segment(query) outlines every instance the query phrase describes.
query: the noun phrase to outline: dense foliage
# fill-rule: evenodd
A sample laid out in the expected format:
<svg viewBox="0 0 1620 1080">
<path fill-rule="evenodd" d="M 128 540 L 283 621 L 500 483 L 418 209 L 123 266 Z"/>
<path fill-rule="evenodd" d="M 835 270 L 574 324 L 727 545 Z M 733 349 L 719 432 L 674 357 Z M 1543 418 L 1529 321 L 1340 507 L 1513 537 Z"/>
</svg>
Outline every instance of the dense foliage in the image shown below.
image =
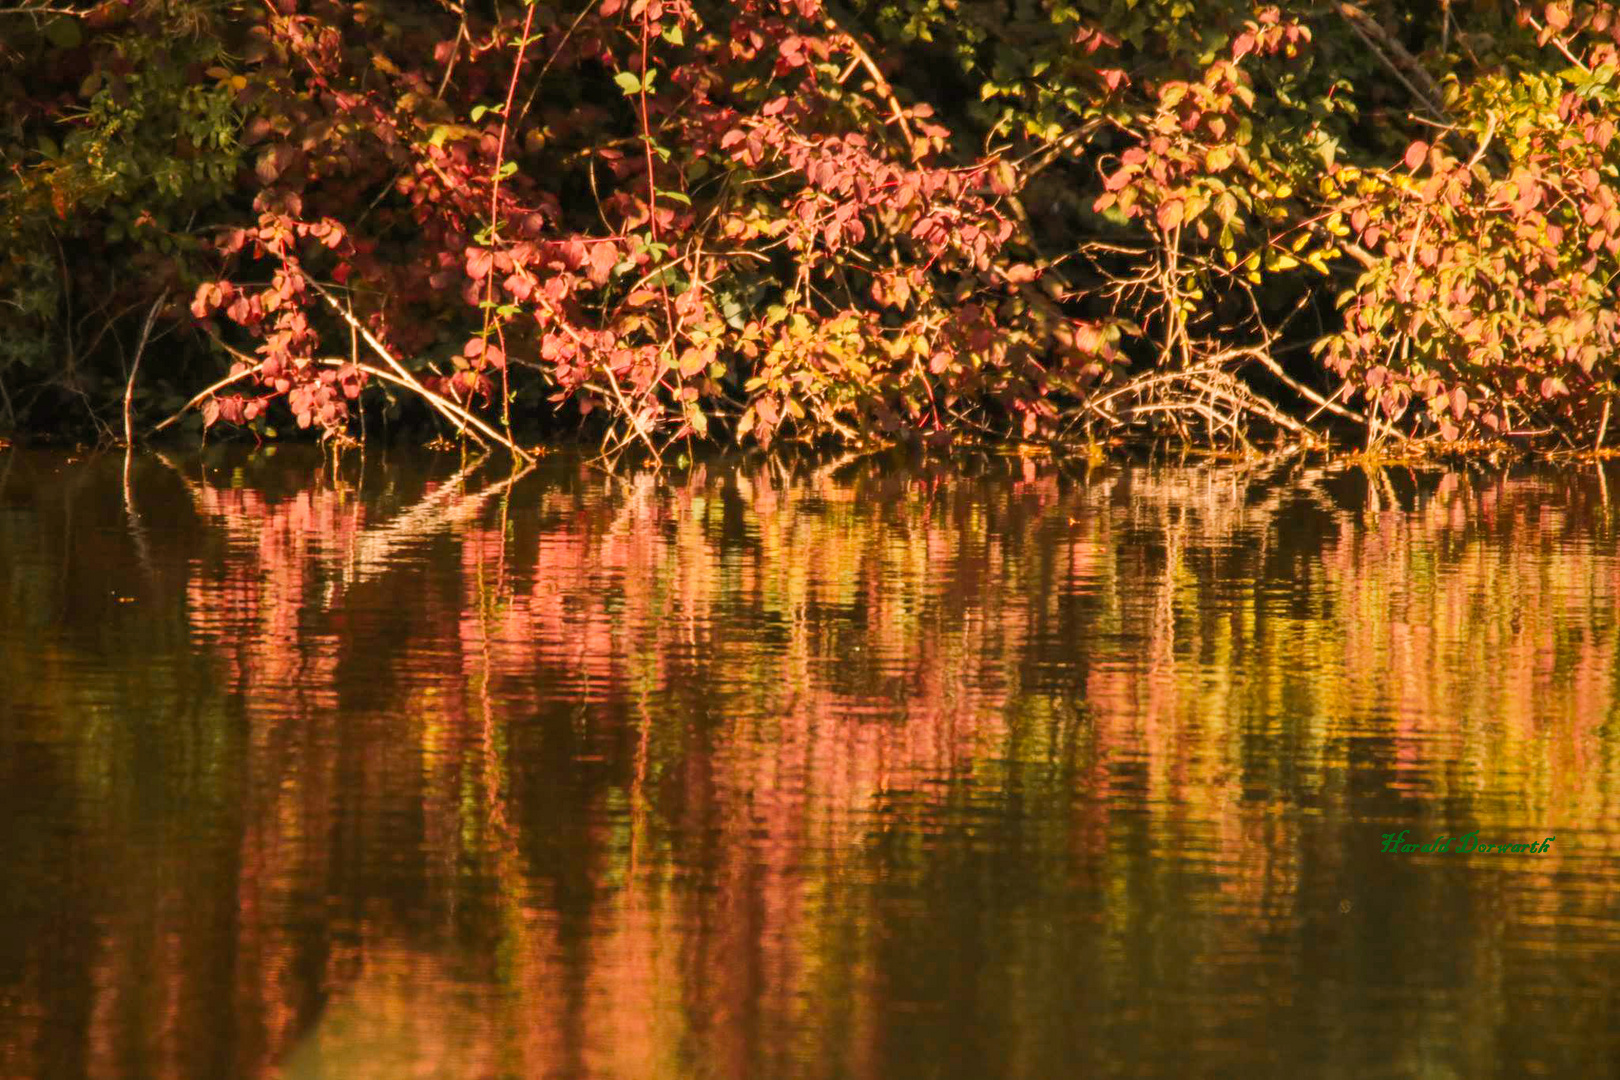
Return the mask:
<svg viewBox="0 0 1620 1080">
<path fill-rule="evenodd" d="M 11 317 L 0 343 L 0 423 L 40 427 L 106 416 L 133 382 L 133 405 L 157 418 L 224 375 L 238 378 L 203 401 L 202 418 L 272 430 L 285 407 L 302 427 L 347 431 L 362 393 L 418 392 L 464 422 L 459 405 L 505 425 L 594 412 L 615 444 L 726 436 L 768 444 L 777 437 L 1093 436 L 1143 424 L 1240 444 L 1251 421 L 1304 432 L 1303 408 L 1409 436 L 1604 439 L 1614 387 L 1620 236 L 1616 7 L 1611 3 L 1260 3 L 1224 0 L 615 0 L 543 4 L 434 0 L 111 0 L 95 5 L 24 0 L 0 13 L 0 297 Z M 163 353 L 133 380 L 143 349 L 161 338 Z"/>
</svg>

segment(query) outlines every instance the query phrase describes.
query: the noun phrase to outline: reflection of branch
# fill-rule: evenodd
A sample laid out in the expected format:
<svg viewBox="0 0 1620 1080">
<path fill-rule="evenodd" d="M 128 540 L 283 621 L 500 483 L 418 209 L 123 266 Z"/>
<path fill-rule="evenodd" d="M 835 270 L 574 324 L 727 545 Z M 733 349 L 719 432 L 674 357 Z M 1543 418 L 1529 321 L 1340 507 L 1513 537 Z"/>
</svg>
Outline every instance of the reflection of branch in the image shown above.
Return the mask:
<svg viewBox="0 0 1620 1080">
<path fill-rule="evenodd" d="M 474 516 L 495 496 L 509 489 L 535 469 L 531 465 L 473 495 L 465 495 L 461 486 L 480 466 L 485 459 L 481 457 L 463 467 L 411 507 L 384 524 L 360 531 L 349 547 L 342 573 L 342 581 L 345 587 L 380 573 L 396 563 L 395 555 L 402 545 L 425 538 Z M 193 480 L 167 455 L 159 453 L 158 458 L 179 476 L 200 515 L 206 518 L 224 518 L 228 527 L 239 523 L 232 515 L 208 510 L 203 503 L 203 489 L 208 482 Z M 253 532 L 252 525 L 242 524 L 243 531 Z"/>
<path fill-rule="evenodd" d="M 155 582 L 157 577 L 150 551 L 145 528 L 135 502 L 131 475 L 133 454 L 133 443 L 126 443 L 122 477 L 124 502 L 130 534 L 136 546 L 137 556 L 147 579 Z"/>
<path fill-rule="evenodd" d="M 345 586 L 377 574 L 395 563 L 394 555 L 403 544 L 429 536 L 450 526 L 467 520 L 482 510 L 491 498 L 508 489 L 534 469 L 531 465 L 474 495 L 458 495 L 460 486 L 480 463 L 476 461 L 457 472 L 439 489 L 386 524 L 362 531 L 353 543 L 343 578 Z M 453 503 L 451 507 L 442 507 L 440 503 Z"/>
</svg>

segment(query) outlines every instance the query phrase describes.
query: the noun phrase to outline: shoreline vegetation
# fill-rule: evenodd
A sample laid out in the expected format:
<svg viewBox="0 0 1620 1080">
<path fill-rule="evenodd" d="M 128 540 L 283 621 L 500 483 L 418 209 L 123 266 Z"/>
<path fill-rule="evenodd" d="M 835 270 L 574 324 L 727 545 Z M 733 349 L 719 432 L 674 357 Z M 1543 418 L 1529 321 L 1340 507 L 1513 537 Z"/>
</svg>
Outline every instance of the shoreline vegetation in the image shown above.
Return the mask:
<svg viewBox="0 0 1620 1080">
<path fill-rule="evenodd" d="M 1341 450 L 1375 463 L 1435 458 L 1608 458 L 1620 341 L 1620 17 L 1613 2 L 1424 4 L 1230 0 L 575 0 L 551 4 L 478 0 L 0 0 L 0 436 L 130 444 L 170 431 L 271 440 L 302 431 L 339 443 L 437 430 L 532 464 L 534 438 L 578 432 L 608 457 L 689 458 L 700 445 L 966 446 L 1098 455 L 1141 445 L 1241 458 Z"/>
</svg>

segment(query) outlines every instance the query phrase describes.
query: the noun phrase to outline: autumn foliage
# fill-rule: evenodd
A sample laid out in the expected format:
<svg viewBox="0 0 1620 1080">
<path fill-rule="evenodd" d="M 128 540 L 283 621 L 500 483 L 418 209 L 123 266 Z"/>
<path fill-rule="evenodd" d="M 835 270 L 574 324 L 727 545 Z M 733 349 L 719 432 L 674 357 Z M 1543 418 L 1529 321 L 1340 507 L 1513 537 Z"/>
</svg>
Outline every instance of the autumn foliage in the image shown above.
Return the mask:
<svg viewBox="0 0 1620 1080">
<path fill-rule="evenodd" d="M 420 390 L 512 426 L 592 416 L 613 445 L 663 447 L 679 439 L 1054 437 L 1147 430 L 1245 443 L 1253 425 L 1305 431 L 1307 412 L 1415 436 L 1603 438 L 1613 386 L 1620 214 L 1615 79 L 1619 28 L 1613 4 L 1513 4 L 1413 12 L 1404 5 L 1164 0 L 1125 4 L 925 0 L 826 6 L 818 0 L 603 0 L 552 5 L 415 2 L 114 0 L 65 15 L 28 1 L 5 14 L 3 89 L 0 288 L 21 329 L 0 348 L 0 407 L 13 427 L 91 415 L 128 379 L 137 307 L 169 294 L 164 367 L 143 375 L 143 405 L 154 417 L 225 375 L 238 377 L 200 405 L 203 419 L 271 430 L 280 416 L 331 434 L 355 428 L 357 404 Z"/>
</svg>

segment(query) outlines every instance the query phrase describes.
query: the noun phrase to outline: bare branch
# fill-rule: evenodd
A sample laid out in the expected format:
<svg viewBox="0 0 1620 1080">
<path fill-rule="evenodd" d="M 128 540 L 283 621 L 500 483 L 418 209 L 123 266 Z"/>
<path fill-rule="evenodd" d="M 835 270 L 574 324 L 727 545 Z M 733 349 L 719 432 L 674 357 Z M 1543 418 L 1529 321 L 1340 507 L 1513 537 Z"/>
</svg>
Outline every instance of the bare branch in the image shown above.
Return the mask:
<svg viewBox="0 0 1620 1080">
<path fill-rule="evenodd" d="M 153 323 L 159 311 L 168 298 L 168 293 L 165 289 L 152 304 L 146 316 L 135 350 L 129 375 L 127 379 L 123 407 L 124 430 L 126 447 L 132 447 L 134 443 L 133 412 L 132 400 L 135 383 L 144 352 L 149 340 Z"/>
</svg>

